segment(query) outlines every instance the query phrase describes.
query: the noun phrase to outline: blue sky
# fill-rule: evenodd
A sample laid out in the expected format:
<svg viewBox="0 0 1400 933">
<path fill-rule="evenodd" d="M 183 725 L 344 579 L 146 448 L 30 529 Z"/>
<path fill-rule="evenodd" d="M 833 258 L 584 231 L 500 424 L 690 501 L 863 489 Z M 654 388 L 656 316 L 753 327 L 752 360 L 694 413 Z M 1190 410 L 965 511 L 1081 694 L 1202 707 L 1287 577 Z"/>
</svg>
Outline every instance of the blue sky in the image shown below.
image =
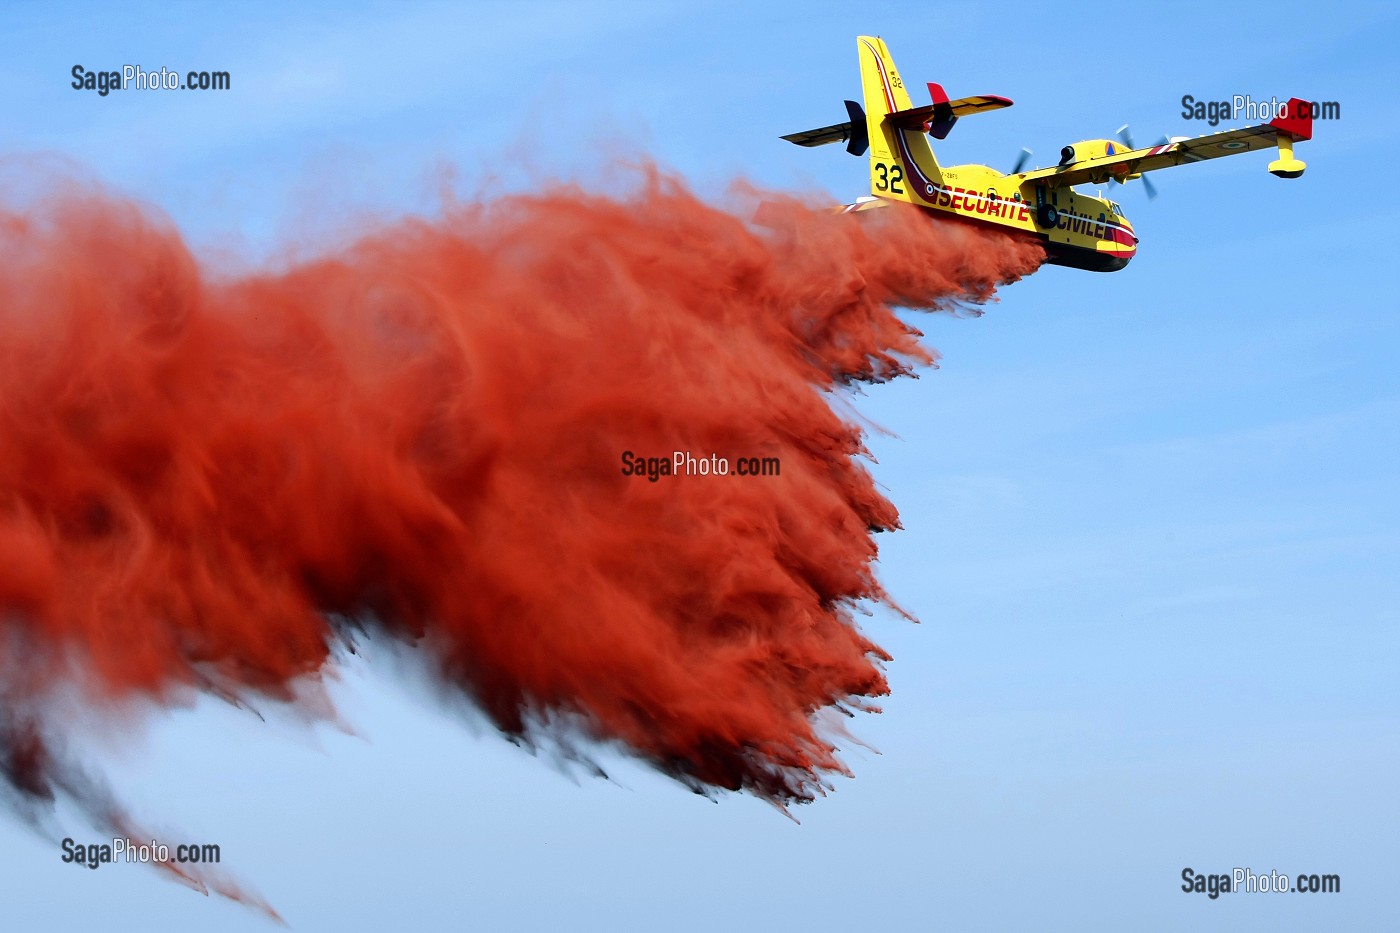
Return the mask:
<svg viewBox="0 0 1400 933">
<path fill-rule="evenodd" d="M 1301 181 L 1271 178 L 1263 153 L 1160 173 L 1155 202 L 1134 187 L 1116 192 L 1142 239 L 1138 259 L 1112 276 L 1049 268 L 1009 288 L 982 318 L 921 321 L 944 364 L 921 379 L 869 389 L 858 408 L 894 435 L 873 437 L 877 477 L 902 511 L 906 531 L 881 537 L 881 580 L 923 623 L 874 616 L 868 628 L 895 656 L 885 714 L 857 721 L 857 733 L 882 753 L 851 752 L 856 777 L 791 821 L 747 797 L 707 801 L 628 762 L 611 762 L 615 783 L 571 776 L 441 705 L 385 650 L 348 668 L 334 693 L 355 734 L 255 719 L 212 702 L 159 717 L 140 740 L 91 739 L 114 784 L 152 822 L 222 844 L 226 866 L 256 887 L 299 929 L 815 929 L 1365 929 L 1393 921 L 1400 768 L 1400 493 L 1400 329 L 1388 199 L 1374 187 L 1397 148 L 1400 20 L 1389 5 L 1174 4 L 1159 10 L 976 4 L 605 4 L 523 3 L 192 6 L 10 3 L 0 14 L 0 179 L 14 201 L 52 171 L 79 171 L 169 214 L 205 257 L 231 268 L 303 255 L 336 240 L 346 219 L 432 211 L 445 177 L 465 193 L 520 189 L 561 177 L 605 187 L 617 159 L 651 157 L 716 196 L 735 178 L 847 200 L 863 193 L 864 165 L 834 148 L 806 151 L 778 141 L 779 134 L 838 120 L 858 87 L 854 36 L 883 34 L 909 84 L 1012 97 L 1015 108 L 960 122 L 939 158 L 1009 167 L 1022 145 L 1049 162 L 1061 145 L 1131 123 L 1139 140 L 1207 130 L 1180 118 L 1180 97 L 1294 96 L 1341 102 L 1342 120 L 1317 124 Z M 15 929 L 268 929 L 255 915 L 123 865 L 89 873 L 60 863 L 57 842 L 0 819 L 1 916 Z M 230 70 L 232 92 L 92 95 L 71 90 L 69 69 L 127 64 Z M 1181 868 L 1224 872 L 1234 867 L 1340 873 L 1341 895 L 1197 897 L 1179 891 Z M 73 836 L 95 835 L 61 810 Z"/>
</svg>

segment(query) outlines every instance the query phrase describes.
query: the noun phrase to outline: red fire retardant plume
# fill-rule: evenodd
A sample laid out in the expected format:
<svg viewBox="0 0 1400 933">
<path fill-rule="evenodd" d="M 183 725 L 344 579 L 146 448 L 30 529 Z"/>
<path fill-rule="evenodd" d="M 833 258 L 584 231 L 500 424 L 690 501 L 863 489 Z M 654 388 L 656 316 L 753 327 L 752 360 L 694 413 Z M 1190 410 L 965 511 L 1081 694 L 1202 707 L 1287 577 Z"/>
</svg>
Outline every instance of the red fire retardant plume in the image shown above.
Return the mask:
<svg viewBox="0 0 1400 933">
<path fill-rule="evenodd" d="M 936 310 L 989 299 L 995 286 L 1031 272 L 1044 257 L 1036 246 L 891 207 L 857 219 L 780 204 L 767 228 L 703 203 L 673 180 L 650 176 L 628 197 L 592 196 L 571 188 L 447 210 L 444 219 L 365 229 L 355 245 L 316 261 L 231 281 L 209 275 L 166 222 L 124 201 L 90 193 L 0 215 L 0 770 L 20 802 L 70 794 L 108 829 L 131 823 L 64 755 L 53 695 L 76 690 L 95 710 L 210 691 L 226 699 L 290 698 L 297 681 L 317 676 L 361 629 L 417 647 L 446 684 L 467 694 L 505 733 L 525 739 L 553 727 L 616 744 L 697 790 L 745 790 L 779 804 L 811 800 L 843 766 L 818 723 L 823 710 L 864 707 L 887 691 L 882 652 L 852 621 L 857 603 L 887 601 L 873 574 L 874 532 L 898 527 L 898 516 L 864 467 L 861 430 L 832 411 L 829 392 L 845 382 L 883 382 L 933 358 L 891 307 Z M 779 457 L 780 476 L 624 476 L 622 454 L 670 459 L 675 450 L 705 457 Z M 232 883 L 212 888 L 254 902 Z"/>
</svg>

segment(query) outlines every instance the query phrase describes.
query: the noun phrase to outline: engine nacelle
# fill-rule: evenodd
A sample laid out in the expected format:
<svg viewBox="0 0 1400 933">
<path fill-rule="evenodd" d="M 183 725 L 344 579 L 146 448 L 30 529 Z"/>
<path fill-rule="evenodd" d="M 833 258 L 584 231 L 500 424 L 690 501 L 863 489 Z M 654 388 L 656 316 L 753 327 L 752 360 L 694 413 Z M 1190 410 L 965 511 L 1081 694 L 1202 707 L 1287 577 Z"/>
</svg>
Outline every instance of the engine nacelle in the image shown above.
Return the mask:
<svg viewBox="0 0 1400 933">
<path fill-rule="evenodd" d="M 1061 151 L 1060 165 L 1068 165 L 1076 162 L 1100 158 L 1113 155 L 1123 150 L 1121 144 L 1105 139 L 1093 139 L 1079 141 L 1071 145 L 1063 147 Z"/>
</svg>

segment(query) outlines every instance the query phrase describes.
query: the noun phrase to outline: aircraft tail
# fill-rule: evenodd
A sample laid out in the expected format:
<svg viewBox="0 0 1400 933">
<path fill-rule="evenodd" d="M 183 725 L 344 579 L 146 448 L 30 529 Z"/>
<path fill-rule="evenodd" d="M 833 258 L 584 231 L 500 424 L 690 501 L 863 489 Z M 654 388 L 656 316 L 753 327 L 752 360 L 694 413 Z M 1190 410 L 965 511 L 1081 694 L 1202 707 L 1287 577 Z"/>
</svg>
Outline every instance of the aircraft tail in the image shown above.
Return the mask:
<svg viewBox="0 0 1400 933">
<path fill-rule="evenodd" d="M 871 191 L 877 197 L 918 203 L 930 197 L 941 183 L 941 170 L 930 146 L 923 119 L 933 114 L 923 114 L 924 109 L 933 112 L 933 107 L 915 109 L 884 40 L 877 37 L 862 36 L 857 39 L 861 71 L 870 159 Z M 935 104 L 948 102 L 940 86 L 929 85 Z M 889 114 L 920 116 L 916 126 L 903 119 L 887 120 Z M 926 128 L 940 137 L 946 133 L 947 127 L 933 126 Z"/>
</svg>

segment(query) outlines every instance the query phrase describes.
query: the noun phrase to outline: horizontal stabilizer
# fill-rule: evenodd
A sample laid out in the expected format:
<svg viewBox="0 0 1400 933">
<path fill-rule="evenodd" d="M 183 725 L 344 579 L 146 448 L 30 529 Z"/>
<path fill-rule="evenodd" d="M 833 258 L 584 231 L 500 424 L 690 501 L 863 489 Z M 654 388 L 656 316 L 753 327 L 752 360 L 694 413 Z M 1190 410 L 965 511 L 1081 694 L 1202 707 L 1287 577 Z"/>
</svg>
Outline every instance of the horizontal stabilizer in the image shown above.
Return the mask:
<svg viewBox="0 0 1400 933">
<path fill-rule="evenodd" d="M 939 138 L 944 138 L 954 121 L 963 116 L 986 112 L 1011 106 L 1013 102 L 1007 98 L 990 95 L 981 95 L 950 101 L 937 101 L 928 105 L 890 113 L 885 118 L 888 123 L 898 128 L 931 132 Z M 931 84 L 929 89 L 936 97 L 941 95 L 941 88 Z"/>
<path fill-rule="evenodd" d="M 847 122 L 786 135 L 782 139 L 804 147 L 813 147 L 842 142 L 847 142 L 847 151 L 854 155 L 863 155 L 868 149 L 868 132 L 865 114 L 860 105 L 853 101 L 848 100 L 844 102 L 850 118 Z"/>
</svg>

